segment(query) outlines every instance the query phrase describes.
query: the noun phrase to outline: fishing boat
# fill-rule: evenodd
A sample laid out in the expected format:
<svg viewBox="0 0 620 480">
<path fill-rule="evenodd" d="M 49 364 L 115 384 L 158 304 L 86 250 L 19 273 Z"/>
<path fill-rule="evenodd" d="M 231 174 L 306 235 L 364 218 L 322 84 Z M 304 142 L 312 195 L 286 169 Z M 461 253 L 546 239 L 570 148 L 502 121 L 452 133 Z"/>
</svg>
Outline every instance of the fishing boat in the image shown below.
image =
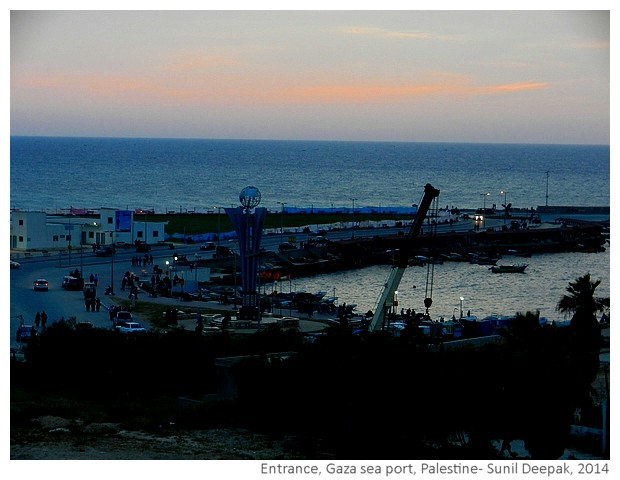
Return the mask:
<svg viewBox="0 0 620 480">
<path fill-rule="evenodd" d="M 523 273 L 528 266 L 528 264 L 515 264 L 511 265 L 503 265 L 493 266 L 489 268 L 493 273 Z"/>
<path fill-rule="evenodd" d="M 487 265 L 495 265 L 500 257 L 498 256 L 492 256 L 474 253 L 470 255 L 470 264 Z"/>
</svg>

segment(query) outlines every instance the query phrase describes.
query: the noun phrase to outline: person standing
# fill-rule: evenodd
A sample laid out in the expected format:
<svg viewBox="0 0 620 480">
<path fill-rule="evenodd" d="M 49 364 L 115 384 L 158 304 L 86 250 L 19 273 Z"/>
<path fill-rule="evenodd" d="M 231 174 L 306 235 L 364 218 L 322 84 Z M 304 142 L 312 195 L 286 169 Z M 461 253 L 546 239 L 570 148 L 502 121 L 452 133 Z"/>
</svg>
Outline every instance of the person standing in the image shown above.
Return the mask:
<svg viewBox="0 0 620 480">
<path fill-rule="evenodd" d="M 97 297 L 96 300 L 96 311 L 99 312 L 101 307 L 101 302 L 99 297 Z"/>
<path fill-rule="evenodd" d="M 44 309 L 41 313 L 41 324 L 43 330 L 44 328 L 45 330 L 48 317 Z"/>
<path fill-rule="evenodd" d="M 95 273 L 93 281 L 95 286 L 96 288 L 98 284 L 98 275 L 96 274 Z"/>
<path fill-rule="evenodd" d="M 41 320 L 41 316 L 40 312 L 37 311 L 36 315 L 35 316 L 35 325 L 38 330 L 40 325 Z"/>
</svg>

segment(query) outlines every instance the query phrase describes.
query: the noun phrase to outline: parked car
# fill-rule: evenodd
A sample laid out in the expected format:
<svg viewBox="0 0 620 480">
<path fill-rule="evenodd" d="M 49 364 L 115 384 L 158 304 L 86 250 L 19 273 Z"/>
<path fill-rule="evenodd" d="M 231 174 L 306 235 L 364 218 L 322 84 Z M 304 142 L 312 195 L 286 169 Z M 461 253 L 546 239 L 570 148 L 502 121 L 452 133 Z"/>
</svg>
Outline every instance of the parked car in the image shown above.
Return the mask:
<svg viewBox="0 0 620 480">
<path fill-rule="evenodd" d="M 234 251 L 228 247 L 222 246 L 218 246 L 216 249 L 215 257 L 218 258 L 226 258 L 231 257 L 235 255 Z"/>
<path fill-rule="evenodd" d="M 288 242 L 284 242 L 286 243 L 283 243 L 278 246 L 278 250 L 281 252 L 292 250 L 296 250 L 298 248 L 293 244 Z"/>
<path fill-rule="evenodd" d="M 34 283 L 34 290 L 37 291 L 48 291 L 49 287 L 49 284 L 47 280 L 43 279 L 36 279 Z"/>
<path fill-rule="evenodd" d="M 84 285 L 84 282 L 82 278 L 78 278 L 71 276 L 67 276 L 63 277 L 62 287 L 67 290 L 82 290 Z"/>
<path fill-rule="evenodd" d="M 16 262 L 17 261 L 10 260 L 10 268 L 13 269 L 17 269 L 21 267 L 20 263 Z"/>
<path fill-rule="evenodd" d="M 151 246 L 145 243 L 141 242 L 136 244 L 136 252 L 139 253 L 143 253 L 147 252 L 151 250 Z"/>
<path fill-rule="evenodd" d="M 202 250 L 208 251 L 215 250 L 217 246 L 215 242 L 207 242 L 203 244 L 199 247 L 201 251 Z"/>
<path fill-rule="evenodd" d="M 141 323 L 135 322 L 123 322 L 125 323 L 115 326 L 116 330 L 122 333 L 145 333 L 146 329 L 142 327 Z"/>
<path fill-rule="evenodd" d="M 96 256 L 111 256 L 114 252 L 112 246 L 104 246 L 95 251 Z"/>
<path fill-rule="evenodd" d="M 127 323 L 129 323 L 133 322 L 133 318 L 131 312 L 130 312 L 126 310 L 119 310 L 116 314 L 114 318 L 114 325 L 117 326 Z"/>
</svg>

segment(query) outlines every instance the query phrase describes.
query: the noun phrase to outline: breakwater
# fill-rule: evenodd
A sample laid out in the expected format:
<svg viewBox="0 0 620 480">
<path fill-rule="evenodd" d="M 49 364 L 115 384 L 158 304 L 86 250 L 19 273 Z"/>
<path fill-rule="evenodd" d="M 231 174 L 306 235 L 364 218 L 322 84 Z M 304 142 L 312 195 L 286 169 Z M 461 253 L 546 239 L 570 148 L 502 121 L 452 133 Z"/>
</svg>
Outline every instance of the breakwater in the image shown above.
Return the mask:
<svg viewBox="0 0 620 480">
<path fill-rule="evenodd" d="M 450 232 L 435 234 L 425 233 L 414 239 L 409 239 L 404 235 L 366 237 L 327 242 L 322 246 L 313 246 L 307 243 L 301 248 L 284 252 L 265 252 L 261 259 L 261 265 L 265 266 L 263 275 L 268 275 L 271 280 L 285 277 L 290 275 L 296 278 L 359 268 L 374 265 L 393 263 L 393 251 L 410 249 L 410 259 L 420 256 L 435 261 L 444 261 L 447 254 L 458 254 L 453 258 L 467 259 L 473 254 L 480 254 L 497 256 L 518 253 L 524 256 L 543 253 L 576 252 L 594 252 L 603 251 L 606 242 L 605 233 L 608 227 L 602 224 L 581 221 L 576 224 L 562 224 L 546 228 L 490 230 L 486 231 Z M 201 265 L 222 269 L 230 273 L 234 271 L 235 262 L 234 258 L 201 261 Z M 233 281 L 232 275 L 224 281 Z"/>
</svg>

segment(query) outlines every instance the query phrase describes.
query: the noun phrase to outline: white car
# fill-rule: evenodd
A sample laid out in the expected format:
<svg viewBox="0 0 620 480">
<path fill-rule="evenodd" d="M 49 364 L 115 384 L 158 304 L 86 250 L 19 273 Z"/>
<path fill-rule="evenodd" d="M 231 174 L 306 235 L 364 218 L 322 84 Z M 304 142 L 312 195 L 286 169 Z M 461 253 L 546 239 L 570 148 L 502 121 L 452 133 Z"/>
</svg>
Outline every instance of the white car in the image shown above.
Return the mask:
<svg viewBox="0 0 620 480">
<path fill-rule="evenodd" d="M 20 263 L 16 262 L 17 261 L 10 260 L 10 268 L 13 269 L 17 269 L 21 267 Z"/>
<path fill-rule="evenodd" d="M 135 322 L 124 322 L 116 326 L 116 330 L 122 333 L 145 333 L 146 329 L 142 327 L 141 323 Z"/>
</svg>

